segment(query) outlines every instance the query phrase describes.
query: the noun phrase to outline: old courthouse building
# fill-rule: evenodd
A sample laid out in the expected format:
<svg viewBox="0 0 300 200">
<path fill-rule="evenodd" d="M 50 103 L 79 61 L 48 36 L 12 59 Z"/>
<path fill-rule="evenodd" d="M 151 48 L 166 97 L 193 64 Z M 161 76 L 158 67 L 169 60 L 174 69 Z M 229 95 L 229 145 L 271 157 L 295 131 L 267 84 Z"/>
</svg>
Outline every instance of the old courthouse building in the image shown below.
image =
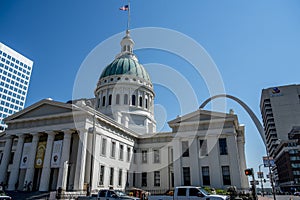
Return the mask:
<svg viewBox="0 0 300 200">
<path fill-rule="evenodd" d="M 244 127 L 239 124 L 237 116 L 233 113 L 222 113 L 205 110 L 197 110 L 168 122 L 172 132 L 156 133 L 156 122 L 154 118 L 154 101 L 155 95 L 152 83 L 149 75 L 133 53 L 134 43 L 128 31 L 121 42 L 121 51 L 111 63 L 102 71 L 94 93 L 95 99 L 81 99 L 63 103 L 48 99 L 42 100 L 5 119 L 8 129 L 0 136 L 0 182 L 7 183 L 7 190 L 22 190 L 24 183 L 32 182 L 33 190 L 45 191 L 54 190 L 60 187 L 66 190 L 85 190 L 88 183 L 95 190 L 112 186 L 116 189 L 123 189 L 134 186 L 152 191 L 157 190 L 163 191 L 178 185 L 191 185 L 210 186 L 216 188 L 226 188 L 231 185 L 235 185 L 239 189 L 245 189 L 249 188 L 247 177 L 243 174 L 246 167 L 244 145 L 245 147 Z"/>
</svg>

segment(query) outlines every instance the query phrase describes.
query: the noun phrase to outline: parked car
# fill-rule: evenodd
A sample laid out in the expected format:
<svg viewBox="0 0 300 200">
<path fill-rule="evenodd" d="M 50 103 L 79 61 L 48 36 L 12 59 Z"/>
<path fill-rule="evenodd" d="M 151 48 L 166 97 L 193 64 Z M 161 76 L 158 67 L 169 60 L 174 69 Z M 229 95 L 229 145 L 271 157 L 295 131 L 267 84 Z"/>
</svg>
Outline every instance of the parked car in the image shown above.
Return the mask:
<svg viewBox="0 0 300 200">
<path fill-rule="evenodd" d="M 300 196 L 300 192 L 294 192 L 295 197 L 296 196 Z"/>
<path fill-rule="evenodd" d="M 118 190 L 104 189 L 102 191 L 101 189 L 98 193 L 97 199 L 100 200 L 117 200 L 115 199 L 122 200 L 139 200 L 141 199 L 136 197 L 130 196 L 129 196 L 122 191 Z"/>
<path fill-rule="evenodd" d="M 179 200 L 183 199 L 196 200 L 229 200 L 229 198 L 228 196 L 218 195 L 212 195 L 207 192 L 207 191 L 200 187 L 190 186 L 180 186 L 175 188 L 173 196 L 168 195 L 156 196 L 155 195 L 151 196 L 148 197 L 148 200 Z"/>
</svg>

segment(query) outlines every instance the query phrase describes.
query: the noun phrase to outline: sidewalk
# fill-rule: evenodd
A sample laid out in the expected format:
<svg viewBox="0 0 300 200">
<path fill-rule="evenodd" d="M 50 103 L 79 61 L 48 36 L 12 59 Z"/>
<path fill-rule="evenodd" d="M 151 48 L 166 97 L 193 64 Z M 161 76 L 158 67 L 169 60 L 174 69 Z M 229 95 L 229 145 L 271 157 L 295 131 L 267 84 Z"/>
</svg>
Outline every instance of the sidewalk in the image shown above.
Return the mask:
<svg viewBox="0 0 300 200">
<path fill-rule="evenodd" d="M 263 197 L 259 195 L 258 198 L 258 200 L 272 200 L 272 198 L 267 197 Z"/>
</svg>

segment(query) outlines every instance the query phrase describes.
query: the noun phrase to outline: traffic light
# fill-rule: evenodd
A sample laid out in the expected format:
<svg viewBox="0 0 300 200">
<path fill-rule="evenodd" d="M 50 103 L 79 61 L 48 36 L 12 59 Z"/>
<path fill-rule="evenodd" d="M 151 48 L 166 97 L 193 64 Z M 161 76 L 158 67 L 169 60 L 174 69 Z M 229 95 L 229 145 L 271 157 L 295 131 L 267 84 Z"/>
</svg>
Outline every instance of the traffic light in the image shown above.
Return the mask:
<svg viewBox="0 0 300 200">
<path fill-rule="evenodd" d="M 254 175 L 253 174 L 253 173 L 252 169 L 246 169 L 245 171 L 245 175 L 248 176 Z"/>
</svg>

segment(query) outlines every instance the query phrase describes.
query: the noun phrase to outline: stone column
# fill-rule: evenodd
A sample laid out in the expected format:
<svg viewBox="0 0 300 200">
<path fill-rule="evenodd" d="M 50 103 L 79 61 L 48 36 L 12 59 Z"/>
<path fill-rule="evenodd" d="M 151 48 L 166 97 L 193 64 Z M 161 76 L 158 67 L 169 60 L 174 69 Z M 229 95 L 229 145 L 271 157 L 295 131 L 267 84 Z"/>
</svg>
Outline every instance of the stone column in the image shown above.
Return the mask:
<svg viewBox="0 0 300 200">
<path fill-rule="evenodd" d="M 63 168 L 65 168 L 64 162 L 69 162 L 70 150 L 71 143 L 72 131 L 70 130 L 66 130 L 68 131 L 64 131 L 64 135 L 62 151 L 61 155 L 60 166 L 59 171 L 57 184 L 57 188 L 61 187 L 64 190 L 66 190 L 66 185 L 63 184 L 63 178 L 68 176 L 67 175 L 67 170 Z M 68 166 L 67 164 L 66 166 Z M 66 173 L 64 173 L 65 171 Z"/>
<path fill-rule="evenodd" d="M 176 138 L 177 139 L 173 139 L 173 161 L 174 179 L 174 185 L 176 186 L 183 185 L 182 165 L 181 160 L 181 144 L 180 140 Z"/>
<path fill-rule="evenodd" d="M 191 181 L 191 185 L 201 185 L 200 178 L 200 171 L 199 156 L 198 141 L 199 141 L 197 137 L 194 136 L 193 140 L 189 140 L 190 144 L 190 158 L 189 156 L 190 162 L 190 169 Z"/>
<path fill-rule="evenodd" d="M 13 138 L 12 136 L 8 136 L 6 140 L 4 149 L 3 154 L 2 161 L 0 167 L 0 183 L 5 181 L 7 170 L 9 164 L 9 160 L 11 152 L 11 150 L 13 142 Z"/>
<path fill-rule="evenodd" d="M 28 184 L 31 180 L 33 182 L 35 168 L 34 167 L 37 148 L 38 143 L 39 139 L 39 133 L 34 133 L 33 136 L 31 144 L 30 155 L 29 153 L 30 157 L 29 156 L 28 161 L 26 173 L 24 181 L 25 180 Z"/>
<path fill-rule="evenodd" d="M 86 156 L 87 138 L 88 134 L 87 130 L 84 129 L 79 131 L 79 136 L 80 140 L 78 144 L 78 150 L 77 154 L 76 167 L 74 183 L 74 189 L 77 190 L 82 190 L 84 185 L 85 166 L 86 162 Z"/>
<path fill-rule="evenodd" d="M 49 189 L 50 175 L 51 169 L 50 162 L 51 164 L 51 159 L 53 144 L 55 136 L 55 132 L 47 132 L 48 136 L 47 138 L 47 142 L 46 151 L 45 151 L 43 167 L 41 176 L 41 180 L 39 188 L 39 191 L 48 191 Z"/>
<path fill-rule="evenodd" d="M 15 184 L 17 183 L 19 174 L 20 163 L 23 147 L 24 143 L 25 135 L 20 135 L 18 139 L 17 148 L 15 152 L 12 166 L 9 179 L 8 186 L 8 190 L 15 190 Z"/>
</svg>

